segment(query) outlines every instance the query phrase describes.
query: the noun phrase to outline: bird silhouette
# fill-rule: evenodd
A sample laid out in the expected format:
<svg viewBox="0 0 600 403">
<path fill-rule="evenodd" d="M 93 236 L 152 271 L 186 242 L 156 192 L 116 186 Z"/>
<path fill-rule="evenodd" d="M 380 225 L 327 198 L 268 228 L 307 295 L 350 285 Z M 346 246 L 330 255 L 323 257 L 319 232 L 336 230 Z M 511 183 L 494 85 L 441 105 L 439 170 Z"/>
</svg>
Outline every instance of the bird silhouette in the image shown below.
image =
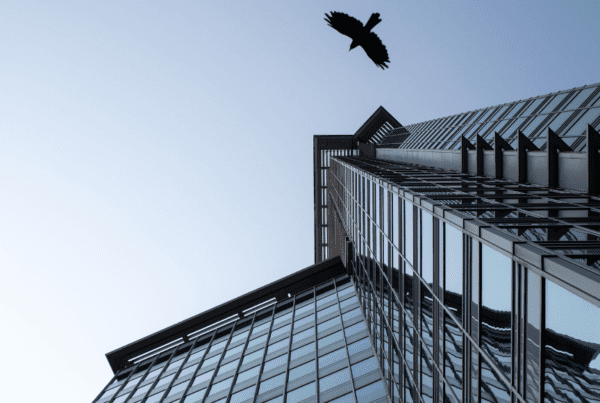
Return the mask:
<svg viewBox="0 0 600 403">
<path fill-rule="evenodd" d="M 330 12 L 331 15 L 325 14 L 328 25 L 342 34 L 351 38 L 352 42 L 350 46 L 350 50 L 360 45 L 372 61 L 379 67 L 383 69 L 388 67 L 386 63 L 390 62 L 386 48 L 378 36 L 370 30 L 381 21 L 379 13 L 373 13 L 364 27 L 359 20 L 344 13 L 338 12 Z"/>
</svg>

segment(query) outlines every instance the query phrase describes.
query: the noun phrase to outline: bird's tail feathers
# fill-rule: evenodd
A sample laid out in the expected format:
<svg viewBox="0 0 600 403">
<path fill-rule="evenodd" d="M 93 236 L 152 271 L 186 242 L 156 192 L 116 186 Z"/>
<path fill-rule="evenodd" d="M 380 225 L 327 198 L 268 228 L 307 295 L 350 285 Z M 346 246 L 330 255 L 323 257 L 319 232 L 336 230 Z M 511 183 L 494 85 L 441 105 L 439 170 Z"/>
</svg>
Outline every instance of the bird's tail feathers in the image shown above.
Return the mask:
<svg viewBox="0 0 600 403">
<path fill-rule="evenodd" d="M 369 31 L 373 28 L 380 22 L 382 21 L 379 13 L 373 13 L 369 19 L 365 26 L 365 29 Z"/>
</svg>

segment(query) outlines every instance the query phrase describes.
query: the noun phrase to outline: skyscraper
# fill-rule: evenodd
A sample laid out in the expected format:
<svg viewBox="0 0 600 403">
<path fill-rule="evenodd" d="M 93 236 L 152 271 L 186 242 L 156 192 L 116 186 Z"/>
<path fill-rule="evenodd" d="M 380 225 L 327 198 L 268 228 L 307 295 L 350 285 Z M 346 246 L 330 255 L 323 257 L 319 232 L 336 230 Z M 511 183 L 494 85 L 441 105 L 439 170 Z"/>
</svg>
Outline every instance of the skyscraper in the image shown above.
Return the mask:
<svg viewBox="0 0 600 403">
<path fill-rule="evenodd" d="M 600 88 L 597 84 L 405 126 L 381 107 L 351 136 L 314 136 L 315 264 L 277 281 L 107 354 L 115 376 L 93 402 L 186 402 L 434 402 L 600 402 L 600 201 L 599 168 Z"/>
</svg>

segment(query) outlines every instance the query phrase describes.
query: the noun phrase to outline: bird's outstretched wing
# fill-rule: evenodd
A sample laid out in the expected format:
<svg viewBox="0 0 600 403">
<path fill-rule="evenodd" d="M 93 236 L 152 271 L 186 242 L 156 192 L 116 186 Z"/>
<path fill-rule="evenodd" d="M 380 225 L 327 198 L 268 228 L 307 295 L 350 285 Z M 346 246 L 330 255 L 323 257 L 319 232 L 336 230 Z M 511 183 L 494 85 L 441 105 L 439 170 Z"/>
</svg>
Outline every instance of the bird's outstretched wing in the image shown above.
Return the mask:
<svg viewBox="0 0 600 403">
<path fill-rule="evenodd" d="M 352 38 L 359 32 L 363 29 L 363 24 L 358 20 L 344 13 L 338 12 L 330 12 L 331 15 L 325 14 L 326 16 L 325 21 L 327 21 L 329 26 L 335 29 L 342 34 L 348 36 Z"/>
<path fill-rule="evenodd" d="M 363 48 L 371 60 L 379 67 L 383 69 L 389 67 L 385 64 L 390 62 L 388 55 L 387 50 L 380 39 L 375 33 L 371 32 L 365 38 L 362 44 Z"/>
</svg>

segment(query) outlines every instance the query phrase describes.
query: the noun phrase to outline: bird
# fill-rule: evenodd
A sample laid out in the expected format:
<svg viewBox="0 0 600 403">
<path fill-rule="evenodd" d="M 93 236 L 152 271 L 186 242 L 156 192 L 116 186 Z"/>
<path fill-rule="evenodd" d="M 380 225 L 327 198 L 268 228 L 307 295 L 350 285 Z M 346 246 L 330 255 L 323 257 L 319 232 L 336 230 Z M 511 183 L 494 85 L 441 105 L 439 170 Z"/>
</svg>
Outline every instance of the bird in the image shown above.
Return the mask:
<svg viewBox="0 0 600 403">
<path fill-rule="evenodd" d="M 380 39 L 375 33 L 371 31 L 378 23 L 382 21 L 379 13 L 373 13 L 365 25 L 355 18 L 341 12 L 333 12 L 332 10 L 331 15 L 325 14 L 327 18 L 324 18 L 328 25 L 342 34 L 351 38 L 352 42 L 349 51 L 360 45 L 372 61 L 379 67 L 383 69 L 388 67 L 386 63 L 390 62 L 386 48 Z"/>
</svg>

